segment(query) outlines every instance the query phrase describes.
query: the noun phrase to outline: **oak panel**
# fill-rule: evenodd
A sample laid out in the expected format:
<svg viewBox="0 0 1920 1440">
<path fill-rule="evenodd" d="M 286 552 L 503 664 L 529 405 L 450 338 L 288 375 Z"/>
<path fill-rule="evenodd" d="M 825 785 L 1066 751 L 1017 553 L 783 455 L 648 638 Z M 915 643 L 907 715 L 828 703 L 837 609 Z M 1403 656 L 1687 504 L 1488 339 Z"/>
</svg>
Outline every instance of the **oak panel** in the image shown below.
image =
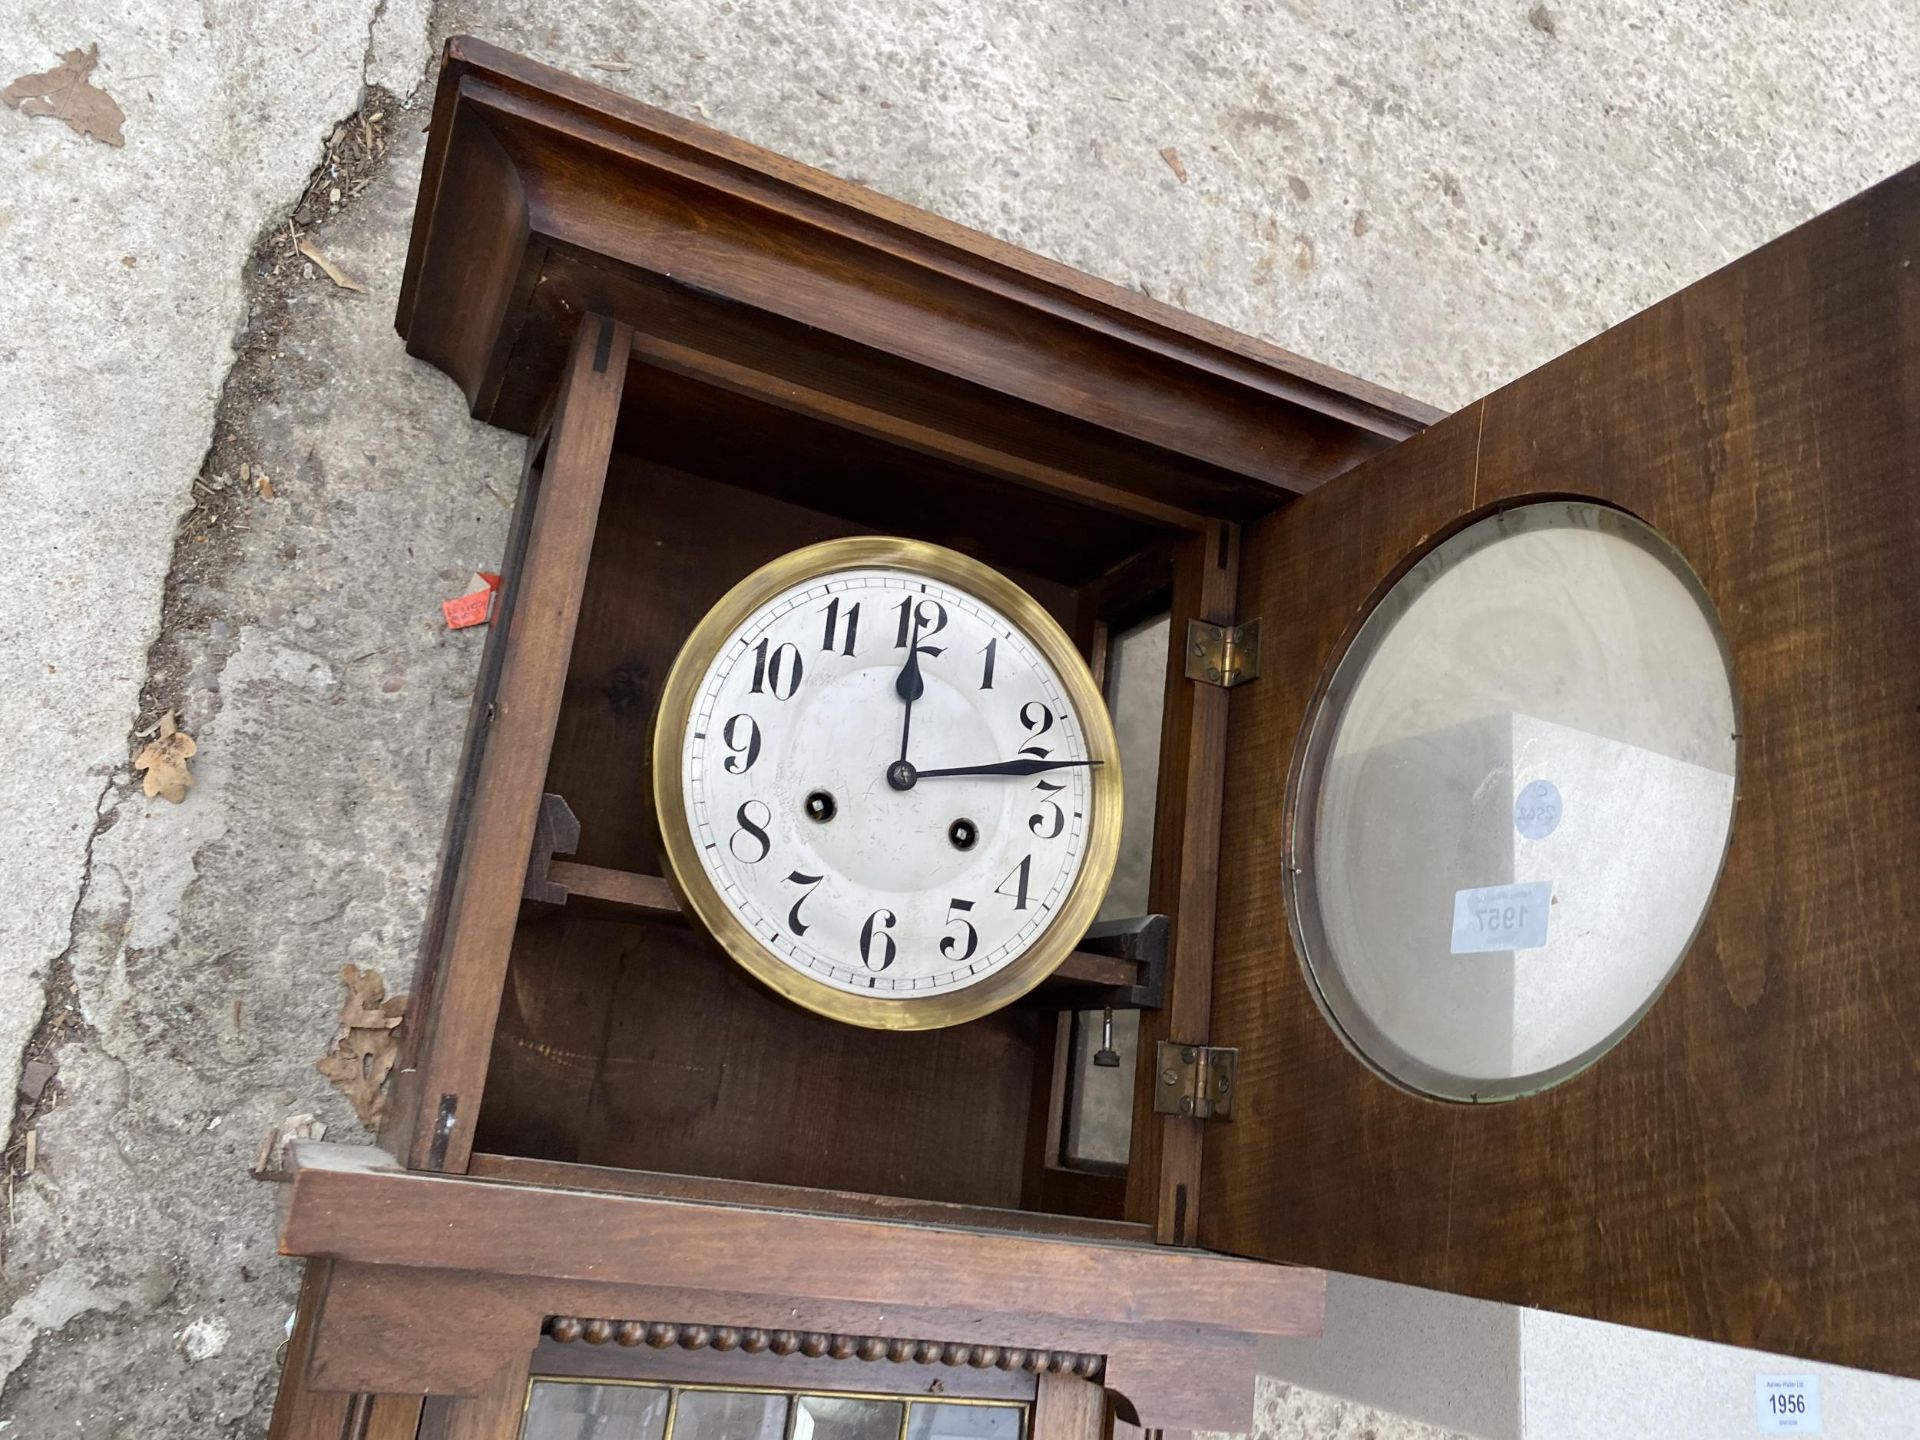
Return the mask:
<svg viewBox="0 0 1920 1440">
<path fill-rule="evenodd" d="M 1920 171 L 1907 171 L 1298 502 L 1253 531 L 1245 554 L 1240 611 L 1264 618 L 1264 676 L 1233 693 L 1213 1039 L 1241 1048 L 1235 1120 L 1208 1132 L 1202 1244 L 1907 1375 L 1920 1375 L 1920 983 L 1920 592 L 1920 269 Z M 1673 982 L 1640 1026 L 1589 1072 L 1542 1096 L 1496 1106 L 1454 1106 L 1423 1100 L 1379 1080 L 1345 1051 L 1311 999 L 1281 907 L 1282 783 L 1310 697 L 1348 630 L 1407 559 L 1488 507 L 1548 494 L 1593 497 L 1627 509 L 1666 534 L 1700 575 L 1727 631 L 1743 723 L 1740 788 L 1726 869 L 1700 934 Z"/>
</svg>

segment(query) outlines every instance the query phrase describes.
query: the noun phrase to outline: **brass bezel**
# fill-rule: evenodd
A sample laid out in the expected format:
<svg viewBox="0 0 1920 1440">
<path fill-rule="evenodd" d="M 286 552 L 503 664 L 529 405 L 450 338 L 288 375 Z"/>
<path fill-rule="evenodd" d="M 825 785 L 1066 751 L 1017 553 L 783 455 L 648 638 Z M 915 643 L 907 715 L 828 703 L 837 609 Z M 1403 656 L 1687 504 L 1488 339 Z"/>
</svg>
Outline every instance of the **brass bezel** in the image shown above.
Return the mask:
<svg viewBox="0 0 1920 1440">
<path fill-rule="evenodd" d="M 1098 912 L 1117 862 L 1123 803 L 1118 745 L 1103 698 L 1083 658 L 1057 622 L 1026 591 L 995 570 L 963 554 L 929 543 L 894 537 L 862 536 L 817 543 L 777 558 L 736 584 L 696 625 L 668 674 L 654 722 L 651 746 L 653 799 L 667 878 L 687 911 L 729 956 L 779 995 L 815 1013 L 863 1027 L 893 1030 L 933 1029 L 965 1023 L 1004 1007 L 1041 983 L 1073 950 Z M 857 568 L 896 569 L 933 578 L 980 597 L 1020 629 L 1059 676 L 1085 730 L 1090 756 L 1104 762 L 1094 768 L 1087 851 L 1079 873 L 1050 925 L 1024 954 L 974 986 L 917 1000 L 851 994 L 799 973 L 771 953 L 726 906 L 700 860 L 683 799 L 681 755 L 697 686 L 723 645 L 752 612 L 786 589 L 832 571 Z"/>
</svg>

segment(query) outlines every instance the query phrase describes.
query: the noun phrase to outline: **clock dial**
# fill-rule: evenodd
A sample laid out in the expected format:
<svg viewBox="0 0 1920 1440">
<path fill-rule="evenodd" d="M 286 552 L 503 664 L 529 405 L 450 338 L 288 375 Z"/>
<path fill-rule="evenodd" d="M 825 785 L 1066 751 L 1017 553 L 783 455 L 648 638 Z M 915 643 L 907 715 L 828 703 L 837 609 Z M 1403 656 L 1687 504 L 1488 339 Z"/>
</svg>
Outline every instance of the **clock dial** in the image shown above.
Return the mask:
<svg viewBox="0 0 1920 1440">
<path fill-rule="evenodd" d="M 1084 932 L 1111 875 L 1119 821 L 1119 773 L 1110 723 L 1086 669 L 1057 625 L 1019 588 L 965 556 L 912 542 L 866 539 L 831 542 L 787 557 L 744 581 L 702 625 L 670 676 L 655 744 L 656 794 L 670 864 L 693 910 L 732 954 L 792 999 L 847 1020 L 905 1028 L 954 1023 L 998 1007 L 1044 978 Z"/>
</svg>

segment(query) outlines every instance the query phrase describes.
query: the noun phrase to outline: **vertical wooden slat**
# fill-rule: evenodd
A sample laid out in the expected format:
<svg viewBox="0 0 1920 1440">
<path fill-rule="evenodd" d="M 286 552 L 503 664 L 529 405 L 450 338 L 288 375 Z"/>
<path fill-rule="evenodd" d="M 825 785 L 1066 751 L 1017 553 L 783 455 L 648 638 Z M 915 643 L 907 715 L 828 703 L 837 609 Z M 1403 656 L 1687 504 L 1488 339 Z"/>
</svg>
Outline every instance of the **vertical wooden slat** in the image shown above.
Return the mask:
<svg viewBox="0 0 1920 1440">
<path fill-rule="evenodd" d="M 322 1309 L 332 1283 L 333 1261 L 308 1261 L 297 1306 L 294 1331 L 289 1342 L 267 1440 L 416 1440 L 422 1401 L 418 1395 L 378 1395 L 314 1391 L 308 1387 L 309 1365 Z"/>
<path fill-rule="evenodd" d="M 1072 1375 L 1045 1373 L 1040 1375 L 1032 1415 L 1031 1440 L 1102 1440 L 1106 1421 L 1106 1392 L 1101 1385 Z"/>
<path fill-rule="evenodd" d="M 422 1408 L 418 1432 L 419 1440 L 517 1440 L 522 1431 L 528 1392 L 531 1357 L 530 1353 L 503 1367 L 486 1389 L 478 1395 L 461 1397 L 428 1397 Z"/>
<path fill-rule="evenodd" d="M 513 606 L 539 492 L 539 478 L 552 416 L 548 413 L 529 438 L 501 562 L 504 585 L 496 607 L 498 622 L 488 628 L 465 727 L 454 797 L 448 811 L 412 989 L 416 1002 L 409 1026 L 404 1027 L 401 1059 L 393 1078 L 388 1105 L 380 1127 L 381 1142 L 389 1149 L 405 1155 L 419 1110 L 419 1057 L 430 1050 L 427 999 L 435 992 L 455 885 L 468 833 L 480 761 L 486 745 L 490 707 L 497 692 Z"/>
<path fill-rule="evenodd" d="M 540 472 L 526 483 L 537 486 L 518 574 L 511 576 L 494 622 L 500 657 L 497 685 L 476 730 L 464 765 L 472 796 L 437 954 L 426 957 L 432 993 L 421 997 L 421 1040 L 395 1147 L 411 1168 L 464 1172 L 472 1142 L 519 903 L 521 886 L 548 764 L 627 369 L 631 330 L 602 316 L 583 319 L 559 391 Z"/>
<path fill-rule="evenodd" d="M 312 1392 L 307 1387 L 309 1360 L 332 1269 L 332 1261 L 314 1260 L 307 1262 L 297 1303 L 295 1325 L 285 1353 L 280 1382 L 267 1440 L 340 1440 L 351 1395 Z"/>
<path fill-rule="evenodd" d="M 1238 526 L 1216 522 L 1181 544 L 1176 555 L 1151 892 L 1152 909 L 1172 917 L 1165 1007 L 1142 1015 L 1126 1216 L 1151 1225 L 1160 1244 L 1192 1244 L 1197 1224 L 1203 1120 L 1153 1113 L 1155 1046 L 1162 1038 L 1205 1043 L 1209 1032 L 1222 786 L 1224 782 L 1229 691 L 1184 678 L 1187 625 L 1194 618 L 1219 625 L 1234 623 L 1241 537 Z"/>
<path fill-rule="evenodd" d="M 372 1398 L 372 1406 L 364 1434 L 357 1440 L 417 1440 L 424 1398 L 414 1395 L 377 1395 Z"/>
</svg>

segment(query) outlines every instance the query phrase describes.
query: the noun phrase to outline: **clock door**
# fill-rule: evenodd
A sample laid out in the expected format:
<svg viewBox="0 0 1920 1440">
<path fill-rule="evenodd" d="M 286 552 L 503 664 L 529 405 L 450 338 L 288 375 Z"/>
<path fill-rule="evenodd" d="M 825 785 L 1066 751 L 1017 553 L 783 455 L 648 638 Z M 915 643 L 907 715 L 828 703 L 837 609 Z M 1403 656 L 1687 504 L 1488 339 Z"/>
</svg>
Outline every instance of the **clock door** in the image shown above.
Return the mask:
<svg viewBox="0 0 1920 1440">
<path fill-rule="evenodd" d="M 1896 177 L 1249 527 L 1237 613 L 1263 621 L 1259 676 L 1232 689 L 1210 1042 L 1239 1050 L 1232 1118 L 1206 1122 L 1199 1239 L 1209 1247 L 1920 1377 L 1920 915 L 1920 169 Z"/>
</svg>

